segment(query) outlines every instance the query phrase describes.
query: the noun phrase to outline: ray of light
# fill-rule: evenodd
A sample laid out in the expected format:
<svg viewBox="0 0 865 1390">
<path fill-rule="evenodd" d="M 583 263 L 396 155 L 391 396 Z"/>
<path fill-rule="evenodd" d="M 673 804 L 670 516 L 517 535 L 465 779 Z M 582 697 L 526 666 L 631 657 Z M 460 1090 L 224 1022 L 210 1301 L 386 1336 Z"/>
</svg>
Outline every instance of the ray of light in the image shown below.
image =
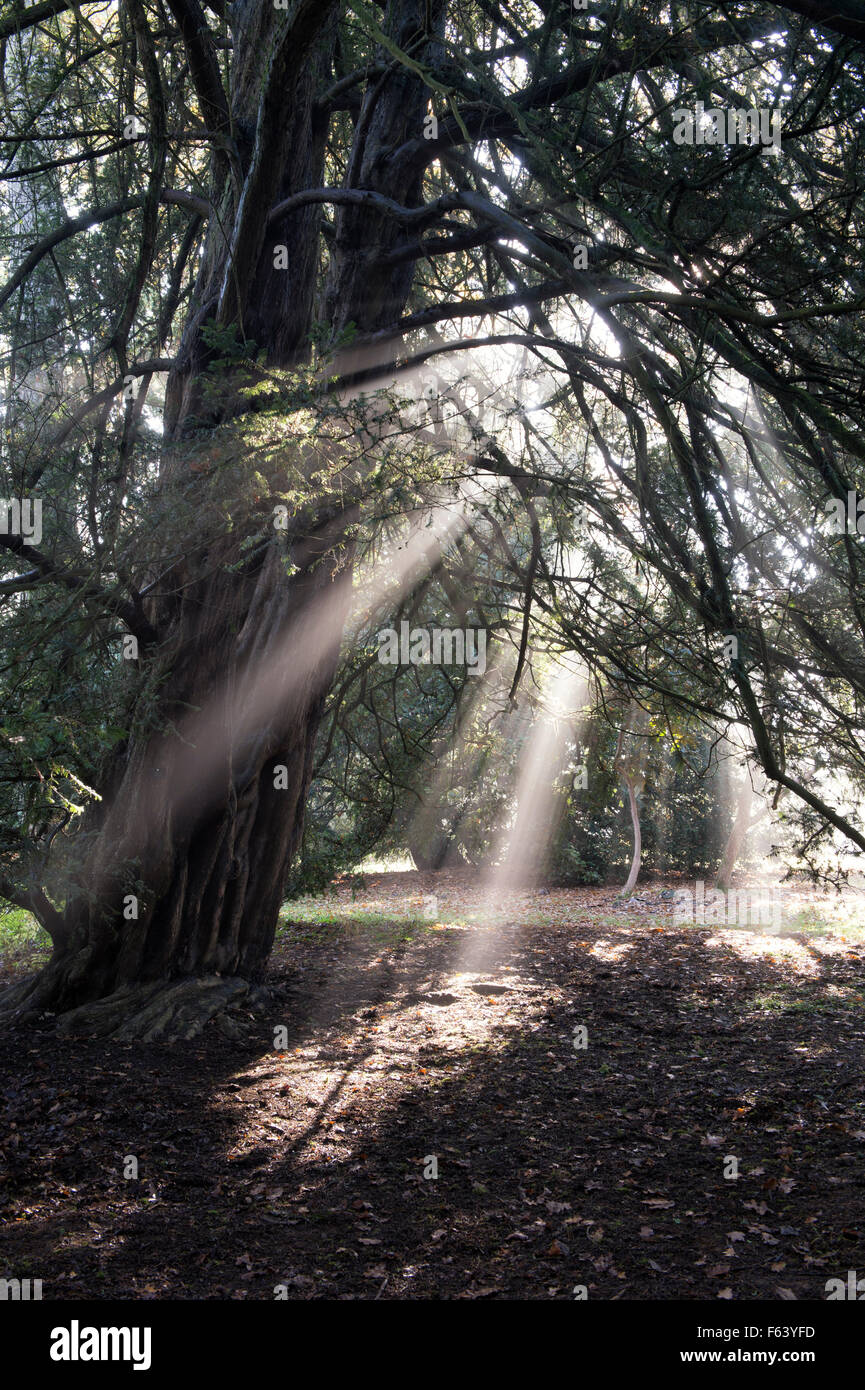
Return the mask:
<svg viewBox="0 0 865 1390">
<path fill-rule="evenodd" d="M 504 660 L 489 662 L 483 674 L 472 685 L 464 705 L 459 712 L 455 739 L 452 733 L 443 738 L 430 755 L 430 765 L 433 770 L 431 782 L 424 789 L 423 800 L 406 828 L 406 842 L 410 844 L 431 838 L 439 828 L 440 809 L 445 796 L 456 780 L 462 787 L 473 788 L 489 755 L 482 741 L 477 738 L 476 722 L 484 707 L 505 699 L 511 681 L 506 669 L 509 662 L 513 666 L 513 652 L 509 650 L 502 653 Z M 516 632 L 516 624 L 510 624 L 503 637 Z"/>
<path fill-rule="evenodd" d="M 520 753 L 515 798 L 515 813 L 511 825 L 502 831 L 496 856 L 497 863 L 488 876 L 486 887 L 488 897 L 492 903 L 504 891 L 533 885 L 542 869 L 554 830 L 554 785 L 564 766 L 574 734 L 579 711 L 585 702 L 588 687 L 585 675 L 568 662 L 560 661 L 551 672 L 544 694 L 545 713 L 536 720 Z"/>
<path fill-rule="evenodd" d="M 511 929 L 507 919 L 520 894 L 535 884 L 543 872 L 556 826 L 556 781 L 565 766 L 575 734 L 581 737 L 588 685 L 587 676 L 566 658 L 560 658 L 551 670 L 544 689 L 544 713 L 535 720 L 519 754 L 512 820 L 500 829 L 492 866 L 486 873 L 482 887 L 481 916 L 488 930 L 475 933 L 466 939 L 462 960 L 463 970 L 481 972 L 499 955 Z"/>
<path fill-rule="evenodd" d="M 237 669 L 225 673 L 209 693 L 205 706 L 187 712 L 168 733 L 155 737 L 145 755 L 128 766 L 121 788 L 106 812 L 98 861 L 90 865 L 88 889 L 93 892 L 112 877 L 116 862 L 169 865 L 193 832 L 230 799 L 241 797 L 263 764 L 292 744 L 292 722 L 297 728 L 297 756 L 303 757 L 302 731 L 309 705 L 331 681 L 351 602 L 351 575 L 348 569 L 329 578 L 313 567 L 305 583 L 308 599 L 297 617 L 286 611 L 285 595 L 276 582 L 264 588 L 268 601 L 252 605 L 236 641 Z M 414 527 L 400 548 L 387 551 L 366 576 L 358 606 L 374 607 L 379 595 L 401 596 L 408 592 L 436 562 L 446 544 L 466 526 L 470 499 L 467 493 L 454 502 L 433 507 L 428 525 Z M 265 563 L 276 570 L 282 563 L 282 554 L 273 547 Z"/>
</svg>

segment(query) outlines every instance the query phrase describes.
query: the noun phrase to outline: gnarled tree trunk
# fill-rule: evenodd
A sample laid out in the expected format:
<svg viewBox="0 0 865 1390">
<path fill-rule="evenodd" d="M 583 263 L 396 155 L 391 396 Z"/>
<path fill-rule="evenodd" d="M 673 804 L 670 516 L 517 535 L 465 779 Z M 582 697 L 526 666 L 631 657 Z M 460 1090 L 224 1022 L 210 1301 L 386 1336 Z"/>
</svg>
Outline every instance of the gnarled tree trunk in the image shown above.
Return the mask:
<svg viewBox="0 0 865 1390">
<path fill-rule="evenodd" d="M 300 837 L 313 748 L 325 696 L 334 674 L 352 584 L 345 512 L 314 497 L 244 565 L 243 528 L 191 547 L 147 612 L 156 640 L 141 652 L 141 676 L 131 735 L 106 772 L 102 806 L 88 821 L 75 894 L 50 924 L 55 949 L 47 969 L 0 1000 L 0 1017 L 20 1018 L 45 1009 L 62 1015 L 64 1029 L 147 1037 L 192 1036 L 221 1006 L 248 993 L 271 949 L 288 866 Z M 273 367 L 291 365 L 307 352 L 320 247 L 320 204 L 311 202 L 271 222 L 271 207 L 324 183 L 324 120 L 315 103 L 330 76 L 336 6 L 333 0 L 300 0 L 288 16 L 268 0 L 240 0 L 227 108 L 214 96 L 204 117 L 224 138 L 213 142 L 211 216 L 193 304 L 167 394 L 163 477 L 167 491 L 180 482 L 208 507 L 225 476 L 189 472 L 211 430 L 243 412 L 243 400 L 228 383 L 220 396 L 204 381 L 213 353 L 202 330 L 209 320 L 255 342 Z M 350 322 L 366 333 L 390 326 L 401 314 L 414 272 L 410 258 L 383 262 L 400 233 L 399 222 L 363 206 L 338 210 L 326 300 L 333 338 Z M 420 193 L 421 170 L 392 154 L 421 131 L 427 93 L 416 72 L 401 67 L 363 99 L 348 181 L 411 205 Z M 404 42 L 441 22 L 442 3 L 402 0 L 388 11 L 395 41 Z M 168 0 L 213 95 L 220 84 L 197 37 L 198 0 Z"/>
</svg>

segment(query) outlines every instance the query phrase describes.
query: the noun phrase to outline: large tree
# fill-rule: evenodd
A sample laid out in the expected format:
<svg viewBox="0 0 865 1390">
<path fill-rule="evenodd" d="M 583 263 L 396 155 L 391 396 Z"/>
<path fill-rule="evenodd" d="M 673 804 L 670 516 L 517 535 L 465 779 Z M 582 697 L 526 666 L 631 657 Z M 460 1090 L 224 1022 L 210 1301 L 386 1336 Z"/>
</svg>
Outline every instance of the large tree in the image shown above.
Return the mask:
<svg viewBox="0 0 865 1390">
<path fill-rule="evenodd" d="M 251 343 L 267 368 L 287 368 L 308 356 L 322 258 L 322 191 L 340 158 L 345 161 L 325 293 L 328 338 L 337 341 L 346 324 L 367 335 L 396 323 L 412 280 L 412 257 L 387 258 L 403 235 L 402 221 L 377 207 L 383 197 L 409 209 L 419 202 L 424 161 L 417 150 L 428 97 L 420 64 L 432 60 L 442 37 L 443 5 L 406 0 L 389 8 L 381 32 L 369 14 L 340 34 L 338 4 L 312 0 L 279 7 L 265 0 L 235 6 L 229 23 L 194 0 L 172 0 L 167 11 L 129 0 L 114 23 L 102 13 L 93 61 L 103 63 L 108 44 L 127 46 L 122 84 L 131 102 L 146 98 L 146 111 L 128 108 L 117 134 L 146 152 L 147 178 L 128 177 L 142 188 L 100 210 L 90 209 L 39 241 L 28 259 L 33 266 L 61 240 L 112 215 L 140 212 L 133 243 L 134 264 L 101 351 L 114 357 L 120 381 L 151 373 L 130 355 L 132 329 L 162 268 L 159 221 L 163 204 L 178 202 L 207 223 L 197 273 L 167 383 L 160 481 L 164 496 L 183 499 L 192 533 L 168 580 L 129 575 L 130 596 L 115 609 L 137 640 L 140 670 L 132 702 L 157 701 L 156 713 L 130 720 L 130 731 L 101 773 L 101 802 L 80 834 L 80 861 L 61 912 L 32 885 L 19 895 L 50 931 L 55 948 L 48 970 L 9 1004 L 61 1012 L 101 999 L 98 1027 L 139 1012 L 141 1028 L 198 1012 L 183 988 L 160 999 L 160 985 L 177 977 L 222 977 L 201 996 L 206 1012 L 259 971 L 270 950 L 287 867 L 298 839 L 321 703 L 335 669 L 348 593 L 344 514 L 327 494 L 296 504 L 285 528 L 243 562 L 244 527 L 222 533 L 208 522 L 214 468 L 225 488 L 226 423 L 246 409 L 236 367 Z M 176 179 L 184 158 L 172 128 L 193 121 L 208 151 L 204 196 L 185 198 L 166 188 L 167 167 Z M 56 41 L 67 56 L 93 31 L 89 5 L 58 25 Z M 347 106 L 357 138 L 329 151 L 328 136 Z M 9 23 L 15 36 L 44 16 L 38 6 Z M 36 548 L 11 535 L 7 544 L 38 566 Z M 345 71 L 346 49 L 362 54 L 358 70 Z M 247 704 L 258 697 L 258 719 L 244 719 Z M 310 614 L 325 593 L 328 616 Z M 93 148 L 87 124 L 78 138 Z M 225 343 L 244 345 L 226 358 Z"/>
</svg>

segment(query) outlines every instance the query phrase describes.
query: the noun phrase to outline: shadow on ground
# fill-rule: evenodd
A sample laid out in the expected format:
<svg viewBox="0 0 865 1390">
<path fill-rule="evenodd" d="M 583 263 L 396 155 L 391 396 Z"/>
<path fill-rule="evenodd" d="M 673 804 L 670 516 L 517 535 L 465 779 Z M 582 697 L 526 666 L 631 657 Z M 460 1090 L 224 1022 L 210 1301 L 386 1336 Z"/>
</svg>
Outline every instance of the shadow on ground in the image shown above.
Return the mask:
<svg viewBox="0 0 865 1390">
<path fill-rule="evenodd" d="M 397 925 L 390 933 L 352 924 L 285 932 L 271 974 L 272 1016 L 245 1019 L 246 1033 L 232 1040 L 211 1025 L 199 1044 L 127 1047 L 27 1033 L 0 1037 L 4 1103 L 0 1276 L 42 1278 L 44 1298 L 273 1298 L 277 1286 L 289 1298 L 573 1298 L 576 1286 L 601 1299 L 823 1299 L 826 1280 L 864 1266 L 862 1157 L 865 1132 L 861 1062 L 865 1015 L 861 950 L 834 943 L 674 928 L 660 915 L 598 926 L 576 905 L 572 922 L 478 928 Z M 124 1179 L 128 1156 L 138 1159 L 139 1178 Z"/>
</svg>

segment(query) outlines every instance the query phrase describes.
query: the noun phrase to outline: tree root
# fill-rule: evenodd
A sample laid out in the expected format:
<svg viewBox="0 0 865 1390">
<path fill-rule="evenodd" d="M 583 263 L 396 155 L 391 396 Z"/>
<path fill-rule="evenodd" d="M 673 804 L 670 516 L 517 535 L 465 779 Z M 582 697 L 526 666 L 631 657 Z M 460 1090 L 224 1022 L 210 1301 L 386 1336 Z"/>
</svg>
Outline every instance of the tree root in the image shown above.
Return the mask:
<svg viewBox="0 0 865 1390">
<path fill-rule="evenodd" d="M 239 977 L 212 976 L 153 982 L 122 988 L 102 998 L 57 1015 L 56 1030 L 62 1036 L 114 1037 L 119 1041 L 172 1042 L 196 1038 L 213 1018 L 224 1036 L 237 1039 L 245 1031 L 243 1017 L 231 1017 L 241 1004 L 245 1012 L 259 1007 L 269 999 L 269 991 Z M 52 985 L 49 966 L 47 971 L 12 986 L 0 999 L 0 1026 L 26 1024 L 40 1016 L 50 1015 Z"/>
<path fill-rule="evenodd" d="M 192 1039 L 199 1035 L 210 1020 L 241 1003 L 260 1003 L 265 992 L 250 985 L 249 981 L 236 977 L 209 976 L 183 979 L 167 983 L 160 982 L 122 989 L 103 999 L 72 1010 L 58 1020 L 57 1028 L 61 1035 L 111 1036 L 119 1041 L 168 1042 Z M 231 1037 L 240 1031 L 235 1025 L 222 1029 Z"/>
<path fill-rule="evenodd" d="M 0 1027 L 12 1026 L 30 1022 L 46 1009 L 50 1007 L 50 997 L 53 985 L 49 975 L 50 967 L 47 968 L 12 985 L 0 993 Z"/>
</svg>

